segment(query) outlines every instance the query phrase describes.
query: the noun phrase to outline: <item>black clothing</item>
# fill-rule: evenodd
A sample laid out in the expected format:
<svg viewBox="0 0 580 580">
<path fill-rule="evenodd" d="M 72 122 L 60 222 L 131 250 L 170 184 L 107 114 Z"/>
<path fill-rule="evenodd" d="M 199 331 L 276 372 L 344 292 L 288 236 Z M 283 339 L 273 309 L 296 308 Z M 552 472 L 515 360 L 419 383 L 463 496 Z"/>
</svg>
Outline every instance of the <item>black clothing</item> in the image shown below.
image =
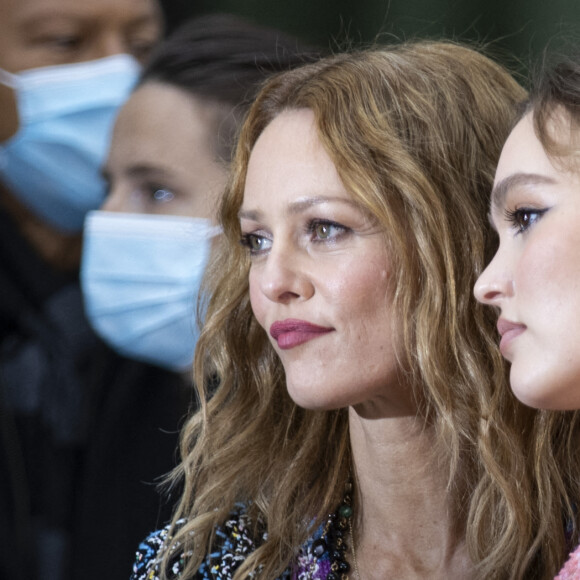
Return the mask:
<svg viewBox="0 0 580 580">
<path fill-rule="evenodd" d="M 180 375 L 120 357 L 98 339 L 85 320 L 78 277 L 57 273 L 44 263 L 20 235 L 8 215 L 0 211 L 0 579 L 37 580 L 125 580 L 129 576 L 135 547 L 147 533 L 169 519 L 173 505 L 160 499 L 155 483 L 175 465 L 179 426 L 194 396 Z"/>
</svg>

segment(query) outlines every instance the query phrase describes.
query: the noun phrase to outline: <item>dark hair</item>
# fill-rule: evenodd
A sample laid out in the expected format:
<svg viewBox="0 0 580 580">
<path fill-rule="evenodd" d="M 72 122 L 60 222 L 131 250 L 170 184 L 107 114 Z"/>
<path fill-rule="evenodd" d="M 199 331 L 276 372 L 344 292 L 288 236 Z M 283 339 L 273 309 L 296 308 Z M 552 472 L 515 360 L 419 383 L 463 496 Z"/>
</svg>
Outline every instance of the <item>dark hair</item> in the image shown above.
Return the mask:
<svg viewBox="0 0 580 580">
<path fill-rule="evenodd" d="M 264 81 L 271 75 L 317 59 L 319 52 L 301 43 L 298 39 L 272 28 L 259 25 L 237 16 L 226 14 L 211 14 L 189 20 L 177 29 L 157 48 L 142 73 L 139 84 L 156 81 L 174 86 L 187 92 L 211 105 L 219 105 L 221 113 L 216 118 L 219 129 L 219 142 L 218 153 L 228 162 L 231 158 L 237 129 Z"/>
<path fill-rule="evenodd" d="M 580 52 L 579 48 L 573 48 L 565 54 L 550 53 L 547 48 L 539 66 L 534 74 L 532 85 L 525 113 L 532 111 L 535 130 L 537 135 L 548 155 L 556 157 L 565 157 L 572 153 L 577 153 L 578 146 L 577 142 L 571 143 L 569 137 L 580 128 Z M 561 132 L 558 122 L 565 122 L 565 129 Z M 557 122 L 558 127 L 554 132 L 552 122 Z M 564 113 L 564 119 L 558 113 Z"/>
</svg>

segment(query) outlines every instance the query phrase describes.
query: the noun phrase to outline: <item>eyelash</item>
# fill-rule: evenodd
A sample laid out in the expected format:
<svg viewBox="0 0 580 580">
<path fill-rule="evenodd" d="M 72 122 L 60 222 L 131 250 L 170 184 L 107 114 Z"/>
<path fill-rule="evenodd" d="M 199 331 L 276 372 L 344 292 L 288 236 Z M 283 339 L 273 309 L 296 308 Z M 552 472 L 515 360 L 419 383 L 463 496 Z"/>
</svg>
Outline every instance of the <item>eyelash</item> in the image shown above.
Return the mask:
<svg viewBox="0 0 580 580">
<path fill-rule="evenodd" d="M 507 221 L 517 230 L 517 234 L 525 233 L 528 229 L 538 221 L 547 210 L 547 208 L 543 209 L 539 209 L 526 207 L 522 207 L 514 210 L 505 210 L 504 214 Z M 533 220 L 531 217 L 532 215 L 536 217 Z"/>
<path fill-rule="evenodd" d="M 320 219 L 316 218 L 309 221 L 307 225 L 306 231 L 311 234 L 314 235 L 318 227 L 322 226 L 330 229 L 333 228 L 339 231 L 337 235 L 325 238 L 314 239 L 313 242 L 316 243 L 325 243 L 329 240 L 335 240 L 345 234 L 349 229 L 341 224 L 330 220 Z"/>
<path fill-rule="evenodd" d="M 320 244 L 325 244 L 334 242 L 348 232 L 349 228 L 333 221 L 324 219 L 314 218 L 307 223 L 304 231 L 312 236 L 316 236 L 316 229 L 321 226 L 329 229 L 335 229 L 339 232 L 335 235 L 324 238 L 318 238 L 314 237 L 311 239 L 312 243 Z M 267 237 L 250 232 L 242 235 L 240 241 L 241 245 L 245 247 L 249 250 L 250 256 L 257 256 L 268 251 L 265 249 L 255 249 L 252 242 L 267 240 Z"/>
<path fill-rule="evenodd" d="M 240 240 L 240 244 L 244 247 L 249 251 L 250 256 L 256 256 L 262 254 L 267 250 L 256 249 L 252 246 L 254 241 L 262 241 L 268 239 L 264 236 L 262 236 L 255 233 L 246 233 L 241 236 Z"/>
<path fill-rule="evenodd" d="M 167 203 L 171 201 L 175 198 L 174 192 L 170 189 L 166 187 L 154 187 L 156 186 L 150 188 L 149 193 L 149 198 L 150 202 L 158 204 L 163 203 Z"/>
<path fill-rule="evenodd" d="M 161 205 L 173 201 L 176 196 L 173 190 L 165 186 L 154 184 L 156 183 L 141 183 L 133 188 L 132 193 L 135 196 L 147 205 Z"/>
</svg>

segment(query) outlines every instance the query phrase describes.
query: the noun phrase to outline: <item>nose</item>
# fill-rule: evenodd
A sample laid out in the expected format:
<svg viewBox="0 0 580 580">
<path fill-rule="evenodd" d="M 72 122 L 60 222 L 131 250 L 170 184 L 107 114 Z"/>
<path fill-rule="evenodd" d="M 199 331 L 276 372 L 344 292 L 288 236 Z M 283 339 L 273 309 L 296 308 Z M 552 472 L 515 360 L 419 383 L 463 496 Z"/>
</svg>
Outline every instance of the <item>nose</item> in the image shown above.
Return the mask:
<svg viewBox="0 0 580 580">
<path fill-rule="evenodd" d="M 506 269 L 501 266 L 497 252 L 493 259 L 479 277 L 475 284 L 474 291 L 474 295 L 480 303 L 496 306 L 505 298 L 513 296 L 514 290 L 514 285 L 512 276 Z"/>
<path fill-rule="evenodd" d="M 259 278 L 260 291 L 271 301 L 284 304 L 294 301 L 308 300 L 314 293 L 314 285 L 305 265 L 308 257 L 300 255 L 299 251 L 289 251 L 282 248 L 276 248 L 275 243 L 264 261 L 253 274 Z"/>
<path fill-rule="evenodd" d="M 105 200 L 100 209 L 101 211 L 116 212 L 123 212 L 123 208 L 122 203 L 118 196 L 112 195 L 112 192 L 107 195 Z"/>
<path fill-rule="evenodd" d="M 131 191 L 126 184 L 122 183 L 122 180 L 114 178 L 110 178 L 110 181 L 107 195 L 100 209 L 103 211 L 116 212 L 140 213 L 141 208 L 132 207 L 129 201 L 132 197 L 126 192 Z"/>
<path fill-rule="evenodd" d="M 126 36 L 122 30 L 114 29 L 111 30 L 107 29 L 102 29 L 93 42 L 90 47 L 90 54 L 86 55 L 88 60 L 93 60 L 130 52 L 130 48 L 127 41 Z"/>
</svg>

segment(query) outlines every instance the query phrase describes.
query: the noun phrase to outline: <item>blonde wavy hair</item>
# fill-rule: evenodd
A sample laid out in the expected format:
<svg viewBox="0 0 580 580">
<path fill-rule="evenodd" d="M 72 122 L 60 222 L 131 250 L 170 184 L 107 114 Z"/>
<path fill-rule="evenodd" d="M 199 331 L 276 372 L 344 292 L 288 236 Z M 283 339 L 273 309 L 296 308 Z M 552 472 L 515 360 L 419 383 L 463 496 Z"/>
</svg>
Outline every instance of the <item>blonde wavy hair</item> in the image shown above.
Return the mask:
<svg viewBox="0 0 580 580">
<path fill-rule="evenodd" d="M 220 219 L 225 234 L 206 277 L 207 319 L 196 352 L 195 379 L 198 386 L 219 381 L 217 389 L 200 389 L 201 408 L 184 426 L 181 445 L 182 463 L 172 477 L 185 487 L 171 526 L 172 541 L 186 554 L 185 578 L 192 577 L 213 543 L 215 530 L 241 502 L 251 519 L 256 538 L 266 529 L 268 535 L 234 575 L 240 579 L 259 569 L 261 578 L 276 578 L 293 560 L 299 547 L 341 500 L 351 464 L 347 410 L 312 411 L 299 408 L 287 394 L 283 368 L 265 333 L 252 314 L 248 291 L 249 259 L 241 245 L 238 212 L 243 200 L 246 173 L 252 148 L 265 127 L 284 110 L 306 108 L 313 110 L 319 135 L 350 195 L 383 225 L 396 275 L 394 306 L 404 333 L 404 367 L 422 405 L 417 412 L 436 430 L 436 448 L 448 466 L 448 489 L 475 568 L 476 579 L 553 578 L 565 553 L 563 484 L 559 478 L 550 430 L 541 416 L 519 404 L 510 393 L 504 361 L 498 352 L 494 313 L 476 302 L 471 289 L 495 249 L 496 241 L 487 219 L 488 203 L 496 162 L 525 92 L 506 70 L 476 50 L 450 42 L 417 41 L 332 56 L 273 78 L 263 87 L 241 130 L 230 180 L 221 203 Z M 163 564 L 168 571 L 172 552 L 166 551 Z"/>
</svg>

